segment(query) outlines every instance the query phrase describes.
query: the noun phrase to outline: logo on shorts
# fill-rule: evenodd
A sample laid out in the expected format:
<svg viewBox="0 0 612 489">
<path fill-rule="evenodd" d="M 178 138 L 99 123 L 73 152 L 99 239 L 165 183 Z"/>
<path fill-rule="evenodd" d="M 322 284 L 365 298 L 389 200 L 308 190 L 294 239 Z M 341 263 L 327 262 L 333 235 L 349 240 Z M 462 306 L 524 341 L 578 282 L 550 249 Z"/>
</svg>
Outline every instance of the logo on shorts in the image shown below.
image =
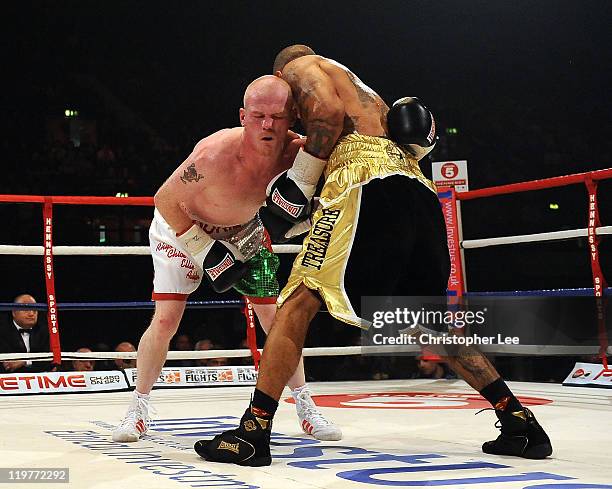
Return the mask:
<svg viewBox="0 0 612 489">
<path fill-rule="evenodd" d="M 231 255 L 228 252 L 220 263 L 210 268 L 205 269 L 206 272 L 211 279 L 211 280 L 215 280 L 225 271 L 232 266 L 235 262 Z"/>
<path fill-rule="evenodd" d="M 300 205 L 287 201 L 280 193 L 276 188 L 272 194 L 272 202 L 278 206 L 290 215 L 295 218 L 299 216 L 301 212 L 305 205 Z"/>
<path fill-rule="evenodd" d="M 166 254 L 168 258 L 186 258 L 186 255 L 172 246 L 166 243 L 159 242 L 156 247 L 156 251 L 162 252 Z"/>
<path fill-rule="evenodd" d="M 335 224 L 339 217 L 341 212 L 340 210 L 331 210 L 323 209 L 322 212 L 323 215 L 315 222 L 308 238 L 308 243 L 303 257 L 301 262 L 302 266 L 312 268 L 320 269 L 325 258 Z"/>
</svg>

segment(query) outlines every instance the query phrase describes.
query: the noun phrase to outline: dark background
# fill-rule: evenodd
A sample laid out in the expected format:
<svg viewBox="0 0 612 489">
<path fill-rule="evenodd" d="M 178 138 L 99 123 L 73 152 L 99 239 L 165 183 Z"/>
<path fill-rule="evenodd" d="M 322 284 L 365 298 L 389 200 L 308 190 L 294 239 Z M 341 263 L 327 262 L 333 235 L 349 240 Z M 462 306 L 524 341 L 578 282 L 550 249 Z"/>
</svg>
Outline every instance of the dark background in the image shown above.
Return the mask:
<svg viewBox="0 0 612 489">
<path fill-rule="evenodd" d="M 611 2 L 557 0 L 494 2 L 381 0 L 377 2 L 353 1 L 271 2 L 78 2 L 74 1 L 10 2 L 3 6 L 2 24 L 1 157 L 0 193 L 62 195 L 151 195 L 201 138 L 219 129 L 237 125 L 244 87 L 253 79 L 270 71 L 275 53 L 291 43 L 306 43 L 318 53 L 346 64 L 389 103 L 403 96 L 420 96 L 435 114 L 441 139 L 431 157 L 436 161 L 468 159 L 471 189 L 612 167 L 612 57 Z M 591 286 L 589 257 L 584 239 L 559 242 L 486 248 L 466 252 L 470 290 L 502 290 Z M 587 210 L 586 189 L 579 185 L 463 203 L 465 238 L 477 238 L 586 227 Z M 56 257 L 58 301 L 149 300 L 152 271 L 149 257 Z M 118 244 L 146 244 L 151 208 L 56 206 L 56 244 L 100 244 Z M 64 349 L 104 342 L 112 346 L 125 338 L 136 344 L 151 313 L 66 312 L 60 316 Z M 9 301 L 20 292 L 29 292 L 44 301 L 44 286 L 40 258 L 0 256 L 0 301 Z M 0 204 L 0 244 L 41 244 L 42 232 L 40 205 Z M 203 329 L 233 347 L 243 327 L 239 313 L 190 312 L 181 327 L 194 336 Z M 311 343 L 340 345 L 353 340 L 344 328 L 322 318 L 314 324 Z M 611 182 L 601 182 L 599 194 L 602 224 L 612 223 Z M 612 248 L 609 237 L 601 245 L 603 273 L 612 272 Z M 219 298 L 202 289 L 193 298 Z M 66 109 L 78 111 L 78 118 L 65 117 Z M 283 257 L 283 273 L 287 273 L 288 257 Z M 429 173 L 430 161 L 423 161 L 423 170 Z"/>
</svg>

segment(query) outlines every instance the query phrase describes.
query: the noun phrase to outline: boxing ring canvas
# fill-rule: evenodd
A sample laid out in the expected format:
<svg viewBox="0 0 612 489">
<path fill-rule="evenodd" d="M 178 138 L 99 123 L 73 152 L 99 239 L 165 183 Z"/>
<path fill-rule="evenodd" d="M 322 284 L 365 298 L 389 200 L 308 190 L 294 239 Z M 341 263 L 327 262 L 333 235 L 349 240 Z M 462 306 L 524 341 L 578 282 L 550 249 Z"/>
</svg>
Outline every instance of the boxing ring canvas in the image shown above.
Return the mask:
<svg viewBox="0 0 612 489">
<path fill-rule="evenodd" d="M 55 483 L 50 487 L 147 489 L 205 487 L 210 488 L 372 488 L 381 487 L 514 488 L 546 489 L 559 488 L 612 488 L 612 459 L 608 451 L 612 429 L 612 389 L 565 387 L 556 384 L 508 383 L 533 411 L 552 437 L 554 452 L 550 459 L 534 460 L 486 455 L 479 450 L 483 441 L 497 437 L 492 410 L 473 415 L 487 404 L 461 380 L 403 380 L 311 384 L 321 411 L 341 426 L 345 438 L 340 442 L 320 442 L 301 432 L 293 406 L 284 400 L 274 421 L 272 443 L 273 464 L 269 467 L 253 468 L 205 462 L 192 449 L 193 443 L 235 425 L 248 403 L 253 387 L 162 389 L 153 391 L 154 424 L 146 438 L 134 444 L 112 443 L 111 430 L 122 418 L 131 393 L 92 393 L 0 397 L 2 466 L 18 468 L 69 468 L 69 484 Z M 41 487 L 32 483 L 13 482 L 0 487 Z"/>
</svg>

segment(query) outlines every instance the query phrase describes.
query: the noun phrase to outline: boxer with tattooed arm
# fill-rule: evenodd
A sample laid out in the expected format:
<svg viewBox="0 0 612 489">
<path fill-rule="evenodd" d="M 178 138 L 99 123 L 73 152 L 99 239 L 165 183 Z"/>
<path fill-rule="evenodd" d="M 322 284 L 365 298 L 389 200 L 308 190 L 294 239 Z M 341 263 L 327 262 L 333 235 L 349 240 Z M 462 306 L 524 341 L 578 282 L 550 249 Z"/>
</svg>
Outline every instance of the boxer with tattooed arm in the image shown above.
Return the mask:
<svg viewBox="0 0 612 489">
<path fill-rule="evenodd" d="M 204 277 L 215 291 L 221 292 L 233 287 L 251 300 L 262 327 L 268 332 L 275 313 L 275 303 L 279 288 L 275 273 L 278 267 L 278 257 L 272 253 L 270 241 L 257 212 L 266 198 L 266 189 L 273 177 L 290 167 L 304 139 L 289 129 L 295 120 L 293 100 L 289 86 L 279 78 L 269 75 L 257 79 L 247 87 L 244 97 L 244 108 L 240 108 L 241 127 L 221 130 L 199 141 L 193 151 L 160 188 L 155 196 L 155 211 L 149 234 L 150 244 L 154 267 L 154 284 L 152 297 L 155 302 L 154 315 L 138 346 L 138 377 L 131 404 L 125 417 L 113 433 L 113 440 L 120 442 L 136 441 L 146 432 L 149 425 L 149 395 L 165 361 L 170 341 L 176 332 L 184 311 L 187 298 L 199 285 Z M 303 429 L 319 439 L 336 440 L 341 439 L 341 431 L 321 415 L 312 401 L 304 379 L 303 363 L 301 359 L 288 384 L 296 401 L 296 406 Z"/>
<path fill-rule="evenodd" d="M 450 268 L 445 225 L 434 185 L 421 172 L 418 161 L 432 150 L 436 142 L 434 117 L 419 99 L 405 96 L 389 108 L 379 96 L 346 67 L 335 61 L 318 55 L 307 45 L 293 45 L 282 50 L 275 58 L 273 72 L 290 84 L 307 137 L 290 170 L 273 181 L 265 207 L 260 214 L 272 236 L 282 236 L 287 227 L 306 219 L 317 181 L 324 170 L 325 177 L 318 208 L 312 216 L 312 226 L 295 261 L 287 284 L 279 295 L 277 311 L 263 356 L 256 388 L 251 402 L 236 429 L 223 432 L 211 440 L 200 440 L 195 445 L 196 452 L 206 460 L 252 466 L 271 464 L 270 439 L 273 418 L 284 386 L 300 357 L 309 324 L 324 302 L 333 318 L 366 329 L 369 325 L 360 312 L 361 296 L 445 296 Z M 449 366 L 490 402 L 501 424 L 501 433 L 496 440 L 485 442 L 481 448 L 485 453 L 540 459 L 553 453 L 550 440 L 529 409 L 523 407 L 486 357 L 473 347 L 460 347 L 444 356 Z"/>
</svg>

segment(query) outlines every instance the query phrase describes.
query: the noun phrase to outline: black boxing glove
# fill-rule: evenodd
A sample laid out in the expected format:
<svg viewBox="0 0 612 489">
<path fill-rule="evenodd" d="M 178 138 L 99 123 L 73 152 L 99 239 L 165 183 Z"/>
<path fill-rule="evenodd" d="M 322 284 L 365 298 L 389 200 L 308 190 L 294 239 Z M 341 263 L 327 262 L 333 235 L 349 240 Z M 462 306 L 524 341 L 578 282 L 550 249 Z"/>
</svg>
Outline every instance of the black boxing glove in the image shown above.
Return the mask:
<svg viewBox="0 0 612 489">
<path fill-rule="evenodd" d="M 247 275 L 249 266 L 241 260 L 246 260 L 240 254 L 236 247 L 227 242 L 220 240 L 215 241 L 204 259 L 202 266 L 205 274 L 214 291 L 220 293 L 225 292 Z"/>
<path fill-rule="evenodd" d="M 284 219 L 273 212 L 270 211 L 267 206 L 265 206 L 260 208 L 259 215 L 264 225 L 270 236 L 271 240 L 275 243 L 285 243 L 294 237 L 305 233 L 309 231 L 312 223 L 310 217 L 305 217 L 307 218 L 295 224 L 294 224 Z"/>
<path fill-rule="evenodd" d="M 288 222 L 295 224 L 308 218 L 311 208 L 311 202 L 316 190 L 317 183 L 328 161 L 313 156 L 300 148 L 297 154 L 292 167 L 288 170 L 276 176 L 268 185 L 267 192 L 266 206 L 269 211 Z M 269 232 L 271 230 L 266 226 Z"/>
<path fill-rule="evenodd" d="M 300 148 L 297 154 L 292 167 L 288 170 L 276 176 L 268 186 L 266 204 L 258 210 L 260 217 L 274 242 L 282 243 L 297 235 L 307 232 L 310 227 L 309 219 L 312 208 L 312 200 L 315 193 L 318 181 L 328 161 L 318 158 Z"/>
<path fill-rule="evenodd" d="M 390 139 L 406 149 L 411 154 L 415 157 L 417 161 L 421 159 L 434 149 L 437 139 L 435 128 L 435 121 L 432 114 L 424 104 L 416 97 L 405 97 L 396 101 L 390 109 L 387 115 L 387 121 Z"/>
<path fill-rule="evenodd" d="M 206 277 L 214 290 L 219 293 L 227 291 L 247 274 L 249 268 L 244 257 L 238 247 L 226 241 L 213 239 L 195 223 L 188 230 L 177 236 L 177 240 L 183 245 L 184 249 L 190 253 L 194 260 L 202 269 Z"/>
</svg>

